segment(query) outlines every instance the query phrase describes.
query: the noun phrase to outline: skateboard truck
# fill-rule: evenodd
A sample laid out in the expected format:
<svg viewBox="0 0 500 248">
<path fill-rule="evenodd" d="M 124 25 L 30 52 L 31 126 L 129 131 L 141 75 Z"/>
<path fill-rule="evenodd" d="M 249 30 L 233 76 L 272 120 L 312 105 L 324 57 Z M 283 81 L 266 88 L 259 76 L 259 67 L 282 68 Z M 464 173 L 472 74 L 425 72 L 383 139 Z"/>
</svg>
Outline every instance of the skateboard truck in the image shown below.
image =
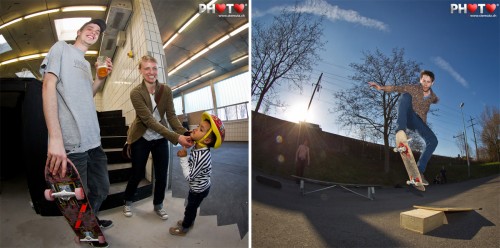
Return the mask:
<svg viewBox="0 0 500 248">
<path fill-rule="evenodd" d="M 75 192 L 69 192 L 65 190 L 62 191 L 50 194 L 53 196 L 51 197 L 58 198 L 62 198 L 62 199 L 67 201 L 68 200 L 72 197 L 75 196 Z"/>
<path fill-rule="evenodd" d="M 407 151 L 407 147 L 403 145 L 401 145 L 396 147 L 392 150 L 395 152 L 401 152 L 399 153 L 405 152 Z M 408 139 L 407 142 L 411 141 L 411 139 Z"/>
<path fill-rule="evenodd" d="M 101 241 L 98 239 L 96 239 L 91 236 L 93 234 L 90 232 L 84 232 L 84 235 L 87 235 L 81 239 L 79 240 L 81 241 L 86 242 L 97 241 Z"/>
<path fill-rule="evenodd" d="M 56 199 L 56 198 L 60 198 L 65 201 L 68 201 L 72 198 L 70 197 L 74 197 L 78 200 L 84 199 L 84 195 L 83 188 L 75 188 L 74 192 L 64 189 L 58 192 L 54 192 L 50 189 L 46 189 L 44 193 L 47 200 L 52 201 Z"/>
</svg>

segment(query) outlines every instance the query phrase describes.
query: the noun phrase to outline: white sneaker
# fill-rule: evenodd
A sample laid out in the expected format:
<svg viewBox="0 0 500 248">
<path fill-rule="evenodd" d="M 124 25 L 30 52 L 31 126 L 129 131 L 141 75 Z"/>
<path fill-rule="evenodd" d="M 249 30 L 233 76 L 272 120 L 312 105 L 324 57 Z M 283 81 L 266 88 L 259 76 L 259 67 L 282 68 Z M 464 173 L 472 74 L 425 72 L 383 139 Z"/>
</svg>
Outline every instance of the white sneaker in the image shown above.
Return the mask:
<svg viewBox="0 0 500 248">
<path fill-rule="evenodd" d="M 160 216 L 161 219 L 166 220 L 168 219 L 168 215 L 167 212 L 163 209 L 159 209 L 161 210 L 155 210 L 155 213 L 159 216 Z"/>
<path fill-rule="evenodd" d="M 131 217 L 133 214 L 131 210 L 131 206 L 129 206 L 125 205 L 123 210 L 123 214 L 127 217 Z"/>
</svg>

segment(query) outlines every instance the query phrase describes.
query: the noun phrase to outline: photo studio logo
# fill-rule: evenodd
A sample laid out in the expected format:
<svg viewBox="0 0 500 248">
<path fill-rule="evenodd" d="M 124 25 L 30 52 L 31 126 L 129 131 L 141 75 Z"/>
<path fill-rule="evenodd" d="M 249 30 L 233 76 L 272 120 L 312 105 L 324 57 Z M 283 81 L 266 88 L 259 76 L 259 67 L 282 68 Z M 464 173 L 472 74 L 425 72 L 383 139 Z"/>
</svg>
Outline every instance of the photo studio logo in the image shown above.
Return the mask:
<svg viewBox="0 0 500 248">
<path fill-rule="evenodd" d="M 245 17 L 244 11 L 248 6 L 248 4 L 236 4 L 238 3 L 233 4 L 227 3 L 229 4 L 199 4 L 199 14 L 205 13 L 212 14 L 216 14 L 220 17 Z"/>
<path fill-rule="evenodd" d="M 469 14 L 470 17 L 497 17 L 497 14 L 495 12 L 499 4 L 489 4 L 481 3 L 473 4 L 469 4 L 464 3 L 464 4 L 450 4 L 451 14 L 459 13 L 457 14 Z"/>
</svg>

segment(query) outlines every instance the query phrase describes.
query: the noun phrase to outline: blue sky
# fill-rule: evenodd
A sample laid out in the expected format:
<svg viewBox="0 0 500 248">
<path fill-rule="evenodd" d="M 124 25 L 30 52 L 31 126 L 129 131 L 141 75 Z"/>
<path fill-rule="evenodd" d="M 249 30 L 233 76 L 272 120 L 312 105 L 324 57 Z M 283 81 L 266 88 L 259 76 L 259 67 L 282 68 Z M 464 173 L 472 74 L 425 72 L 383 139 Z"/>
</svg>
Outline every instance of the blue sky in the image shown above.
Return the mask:
<svg viewBox="0 0 500 248">
<path fill-rule="evenodd" d="M 439 141 L 435 154 L 450 156 L 457 156 L 460 152 L 454 137 L 464 131 L 460 103 L 464 102 L 463 113 L 465 118 L 468 141 L 474 151 L 474 139 L 470 119 L 473 118 L 474 128 L 479 143 L 480 116 L 486 105 L 500 107 L 500 8 L 497 1 L 437 1 L 377 0 L 373 1 L 359 0 L 343 1 L 321 0 L 303 0 L 297 2 L 303 11 L 316 16 L 326 12 L 323 24 L 325 49 L 322 53 L 322 61 L 318 63 L 311 75 L 311 82 L 305 82 L 304 92 L 282 90 L 280 96 L 290 107 L 276 110 L 269 114 L 282 119 L 298 122 L 296 112 L 304 112 L 313 90 L 312 84 L 316 82 L 320 74 L 324 73 L 321 84 L 322 88 L 315 96 L 306 121 L 319 124 L 324 131 L 356 137 L 356 133 L 341 127 L 336 121 L 336 116 L 327 110 L 334 107 L 333 93 L 350 88 L 355 83 L 348 78 L 354 73 L 349 66 L 350 63 L 362 63 L 363 51 L 374 52 L 377 48 L 389 56 L 393 48 L 405 48 L 405 60 L 411 59 L 421 64 L 421 68 L 433 71 L 436 77 L 433 89 L 440 99 L 439 103 L 431 108 L 438 109 L 437 115 L 429 115 L 428 120 L 437 136 Z M 271 24 L 273 16 L 279 14 L 283 7 L 293 7 L 295 1 L 265 0 L 252 0 L 252 20 Z M 455 11 L 451 14 L 451 4 L 482 4 L 494 2 L 495 9 L 491 15 L 483 6 L 483 14 L 494 17 L 472 17 L 470 11 L 466 13 Z M 480 5 L 473 14 L 480 15 Z"/>
</svg>

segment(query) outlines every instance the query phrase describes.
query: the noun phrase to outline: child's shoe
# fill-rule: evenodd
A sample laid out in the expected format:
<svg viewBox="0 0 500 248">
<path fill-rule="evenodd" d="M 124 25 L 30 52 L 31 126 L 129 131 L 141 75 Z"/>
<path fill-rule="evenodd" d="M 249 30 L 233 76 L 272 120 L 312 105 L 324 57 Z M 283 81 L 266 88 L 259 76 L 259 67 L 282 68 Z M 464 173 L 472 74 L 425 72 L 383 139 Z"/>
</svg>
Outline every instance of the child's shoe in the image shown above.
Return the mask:
<svg viewBox="0 0 500 248">
<path fill-rule="evenodd" d="M 169 229 L 169 233 L 172 235 L 181 236 L 185 236 L 189 229 L 187 228 L 183 228 L 182 226 L 180 227 L 172 227 Z M 181 223 L 182 225 L 182 222 Z"/>
</svg>

